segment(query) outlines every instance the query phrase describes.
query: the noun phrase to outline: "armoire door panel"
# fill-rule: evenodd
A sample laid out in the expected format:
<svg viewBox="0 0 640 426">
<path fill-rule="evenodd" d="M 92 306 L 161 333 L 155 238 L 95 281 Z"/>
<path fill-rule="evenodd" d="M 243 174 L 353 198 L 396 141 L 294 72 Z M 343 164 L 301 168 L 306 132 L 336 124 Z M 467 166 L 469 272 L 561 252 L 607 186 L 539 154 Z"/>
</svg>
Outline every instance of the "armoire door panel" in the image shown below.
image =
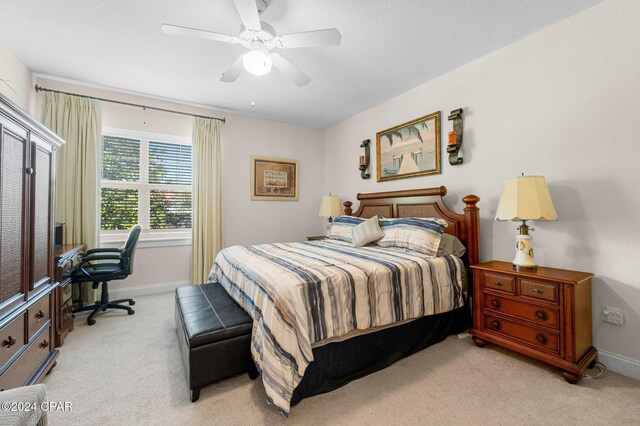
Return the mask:
<svg viewBox="0 0 640 426">
<path fill-rule="evenodd" d="M 34 171 L 32 182 L 33 191 L 32 196 L 33 222 L 32 220 L 33 250 L 32 284 L 30 289 L 34 289 L 41 285 L 50 283 L 52 275 L 52 267 L 51 238 L 52 234 L 51 209 L 51 192 L 52 152 L 34 140 L 33 145 L 32 164 Z"/>
<path fill-rule="evenodd" d="M 19 301 L 24 298 L 16 297 L 24 294 L 25 270 L 25 250 L 23 234 L 25 227 L 24 209 L 25 201 L 26 158 L 27 152 L 26 146 L 27 140 L 11 132 L 4 126 L 0 125 L 0 269 L 0 304 L 11 301 Z"/>
</svg>

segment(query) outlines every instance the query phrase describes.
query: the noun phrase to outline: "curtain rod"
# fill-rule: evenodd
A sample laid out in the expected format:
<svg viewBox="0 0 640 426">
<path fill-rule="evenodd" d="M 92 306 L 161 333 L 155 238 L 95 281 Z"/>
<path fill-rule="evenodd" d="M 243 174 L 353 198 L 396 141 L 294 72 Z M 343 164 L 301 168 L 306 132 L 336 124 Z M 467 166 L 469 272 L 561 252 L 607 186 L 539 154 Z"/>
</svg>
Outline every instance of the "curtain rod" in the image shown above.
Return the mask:
<svg viewBox="0 0 640 426">
<path fill-rule="evenodd" d="M 102 98 L 62 91 L 45 88 L 35 84 L 35 92 L 47 92 L 58 93 L 85 98 L 118 104 L 145 109 L 160 111 L 170 113 L 201 118 L 217 120 L 226 123 L 226 118 L 213 117 L 194 114 L 184 112 L 161 108 L 126 102 Z"/>
</svg>

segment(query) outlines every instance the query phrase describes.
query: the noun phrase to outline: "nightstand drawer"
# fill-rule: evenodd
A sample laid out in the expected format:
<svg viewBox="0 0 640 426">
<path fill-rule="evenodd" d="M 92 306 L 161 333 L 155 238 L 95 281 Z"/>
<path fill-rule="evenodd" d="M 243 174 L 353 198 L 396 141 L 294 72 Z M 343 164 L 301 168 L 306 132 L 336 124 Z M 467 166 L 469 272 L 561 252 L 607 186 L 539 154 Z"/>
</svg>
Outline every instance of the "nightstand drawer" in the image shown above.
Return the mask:
<svg viewBox="0 0 640 426">
<path fill-rule="evenodd" d="M 551 302 L 558 303 L 558 285 L 554 283 L 535 280 L 524 278 L 519 278 L 519 295 L 534 298 Z"/>
<path fill-rule="evenodd" d="M 559 329 L 560 323 L 558 310 L 534 305 L 513 300 L 486 293 L 484 295 L 484 308 L 521 318 L 525 320 L 557 329 Z"/>
<path fill-rule="evenodd" d="M 559 337 L 557 334 L 521 324 L 508 320 L 484 314 L 484 330 L 491 333 L 502 334 L 529 344 L 537 348 L 558 354 L 560 353 Z"/>
<path fill-rule="evenodd" d="M 515 278 L 509 275 L 501 274 L 490 272 L 484 272 L 484 285 L 485 287 L 514 294 L 515 284 Z"/>
</svg>

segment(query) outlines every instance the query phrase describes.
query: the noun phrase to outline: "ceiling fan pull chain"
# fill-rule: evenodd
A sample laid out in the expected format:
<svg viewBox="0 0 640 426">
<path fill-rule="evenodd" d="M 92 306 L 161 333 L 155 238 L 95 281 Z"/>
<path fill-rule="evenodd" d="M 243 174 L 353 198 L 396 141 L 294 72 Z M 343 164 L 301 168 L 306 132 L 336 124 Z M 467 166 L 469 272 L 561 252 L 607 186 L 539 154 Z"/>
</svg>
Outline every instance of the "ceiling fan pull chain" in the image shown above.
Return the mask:
<svg viewBox="0 0 640 426">
<path fill-rule="evenodd" d="M 251 107 L 253 107 L 255 106 L 254 99 L 254 77 L 255 76 L 251 75 Z"/>
</svg>

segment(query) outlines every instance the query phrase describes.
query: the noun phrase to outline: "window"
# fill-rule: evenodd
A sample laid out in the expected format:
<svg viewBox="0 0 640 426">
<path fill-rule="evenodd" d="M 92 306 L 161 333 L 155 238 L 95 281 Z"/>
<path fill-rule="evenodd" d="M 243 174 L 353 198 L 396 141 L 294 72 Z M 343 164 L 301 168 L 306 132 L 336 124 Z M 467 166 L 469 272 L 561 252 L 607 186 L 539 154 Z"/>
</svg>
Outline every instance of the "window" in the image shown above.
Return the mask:
<svg viewBox="0 0 640 426">
<path fill-rule="evenodd" d="M 160 238 L 165 234 L 187 233 L 191 228 L 192 208 L 191 185 L 192 176 L 191 155 L 191 146 L 189 141 L 165 136 L 109 129 L 104 129 L 102 141 L 101 219 L 101 236 L 126 234 L 133 225 L 139 223 L 144 227 L 146 236 L 153 235 Z"/>
</svg>

